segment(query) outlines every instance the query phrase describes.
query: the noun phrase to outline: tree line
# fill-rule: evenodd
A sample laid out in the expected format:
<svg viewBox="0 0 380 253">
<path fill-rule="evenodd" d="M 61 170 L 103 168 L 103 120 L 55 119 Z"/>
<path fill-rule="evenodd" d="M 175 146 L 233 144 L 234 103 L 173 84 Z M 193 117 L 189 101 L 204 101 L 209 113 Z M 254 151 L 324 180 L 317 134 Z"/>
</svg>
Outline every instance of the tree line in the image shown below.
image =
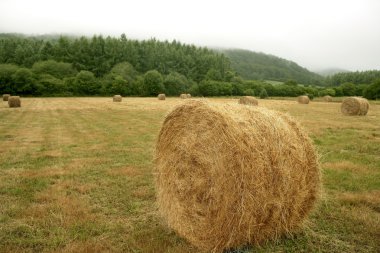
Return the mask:
<svg viewBox="0 0 380 253">
<path fill-rule="evenodd" d="M 345 72 L 335 74 L 326 78 L 326 83 L 329 85 L 334 86 L 338 86 L 345 83 L 352 83 L 356 85 L 365 84 L 369 84 L 376 80 L 376 79 L 380 79 L 380 70 L 369 70 L 367 71 Z"/>
<path fill-rule="evenodd" d="M 348 94 L 353 94 L 358 93 L 363 96 L 369 99 L 380 99 L 380 70 L 370 70 L 366 71 L 344 72 L 335 74 L 331 76 L 326 77 L 326 82 L 329 86 L 334 87 L 339 87 Z"/>
<path fill-rule="evenodd" d="M 224 54 L 205 48 L 188 45 L 175 41 L 158 41 L 154 39 L 140 41 L 128 39 L 124 34 L 118 38 L 97 36 L 91 38 L 83 37 L 28 37 L 3 34 L 0 38 L 0 90 L 4 93 L 37 96 L 83 96 L 120 94 L 124 96 L 155 96 L 160 93 L 165 93 L 170 96 L 176 96 L 182 93 L 190 93 L 195 96 L 210 96 L 253 95 L 262 97 L 271 96 L 296 96 L 306 94 L 310 96 L 318 96 L 329 95 L 334 96 L 361 95 L 375 99 L 380 97 L 377 84 L 369 85 L 371 79 L 366 79 L 367 84 L 345 82 L 337 86 L 333 85 L 326 87 L 307 85 L 298 85 L 296 81 L 291 80 L 279 85 L 273 85 L 262 80 L 245 80 L 231 68 L 229 59 Z M 374 83 L 376 75 L 371 75 Z M 337 80 L 334 76 L 327 80 Z M 344 81 L 351 80 L 347 77 Z"/>
</svg>

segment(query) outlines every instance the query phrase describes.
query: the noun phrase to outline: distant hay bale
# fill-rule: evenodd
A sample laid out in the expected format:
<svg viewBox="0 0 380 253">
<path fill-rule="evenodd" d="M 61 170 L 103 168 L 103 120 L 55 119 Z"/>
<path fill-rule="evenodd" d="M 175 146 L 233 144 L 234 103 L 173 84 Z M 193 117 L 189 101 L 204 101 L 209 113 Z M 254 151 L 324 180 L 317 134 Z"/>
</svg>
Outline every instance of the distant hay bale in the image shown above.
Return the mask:
<svg viewBox="0 0 380 253">
<path fill-rule="evenodd" d="M 10 107 L 21 107 L 21 101 L 19 96 L 9 96 L 8 101 L 9 108 Z"/>
<path fill-rule="evenodd" d="M 186 94 L 187 96 L 187 98 L 191 98 L 192 97 L 191 94 Z"/>
<path fill-rule="evenodd" d="M 239 104 L 254 105 L 258 106 L 256 105 L 258 105 L 258 101 L 255 97 L 249 96 L 244 96 L 239 99 Z"/>
<path fill-rule="evenodd" d="M 207 251 L 217 252 L 247 244 L 259 244 L 297 229 L 313 207 L 319 195 L 320 175 L 316 152 L 308 136 L 293 119 L 281 113 L 258 107 L 239 106 L 238 104 L 216 105 L 200 101 L 190 101 L 174 109 L 165 119 L 157 140 L 154 177 L 157 194 L 157 202 L 160 213 L 170 227 L 200 249 Z"/>
<path fill-rule="evenodd" d="M 180 94 L 180 98 L 182 99 L 186 99 L 187 98 L 187 94 Z"/>
<path fill-rule="evenodd" d="M 158 96 L 158 100 L 165 100 L 166 98 L 165 94 L 159 94 Z"/>
<path fill-rule="evenodd" d="M 366 115 L 369 109 L 369 104 L 367 99 L 358 97 L 350 97 L 343 100 L 341 106 L 341 112 L 345 115 L 353 116 L 357 115 L 362 116 L 362 115 Z"/>
<path fill-rule="evenodd" d="M 3 94 L 3 101 L 8 101 L 8 99 L 10 96 L 10 94 Z"/>
<path fill-rule="evenodd" d="M 298 103 L 303 104 L 309 104 L 310 100 L 308 96 L 298 96 L 297 99 Z"/>
<path fill-rule="evenodd" d="M 120 95 L 114 95 L 113 98 L 113 102 L 122 102 L 122 96 Z"/>
<path fill-rule="evenodd" d="M 333 100 L 331 96 L 327 95 L 323 97 L 323 100 L 326 102 L 332 102 Z"/>
</svg>

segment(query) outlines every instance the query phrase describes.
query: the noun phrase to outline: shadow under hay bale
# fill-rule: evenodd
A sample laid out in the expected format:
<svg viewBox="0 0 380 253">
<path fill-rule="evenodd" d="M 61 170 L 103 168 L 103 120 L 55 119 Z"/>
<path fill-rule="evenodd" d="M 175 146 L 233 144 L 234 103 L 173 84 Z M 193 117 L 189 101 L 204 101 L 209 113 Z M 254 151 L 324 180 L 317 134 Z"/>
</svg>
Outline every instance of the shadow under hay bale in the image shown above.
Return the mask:
<svg viewBox="0 0 380 253">
<path fill-rule="evenodd" d="M 10 97 L 10 94 L 3 94 L 3 101 L 8 101 L 9 97 Z"/>
<path fill-rule="evenodd" d="M 313 207 L 319 195 L 320 175 L 316 152 L 308 136 L 293 119 L 281 113 L 258 107 L 240 106 L 236 104 L 218 105 L 200 101 L 190 101 L 174 109 L 165 119 L 156 144 L 155 173 L 155 182 L 157 193 L 157 201 L 160 213 L 170 227 L 180 235 L 199 248 L 206 251 L 218 252 L 248 244 L 259 244 L 292 231 L 300 226 Z"/>
<path fill-rule="evenodd" d="M 122 96 L 120 95 L 114 95 L 113 98 L 113 102 L 122 102 Z"/>
<path fill-rule="evenodd" d="M 297 102 L 301 104 L 309 104 L 310 100 L 308 96 L 298 96 L 297 98 Z"/>
<path fill-rule="evenodd" d="M 323 97 L 323 101 L 328 102 L 332 102 L 333 100 L 331 96 L 327 95 Z"/>
<path fill-rule="evenodd" d="M 367 114 L 369 109 L 369 104 L 367 99 L 358 97 L 350 97 L 343 100 L 341 106 L 341 110 L 342 114 L 350 116 L 355 116 L 355 115 L 359 116 L 363 116 Z"/>
<path fill-rule="evenodd" d="M 158 100 L 165 100 L 166 99 L 166 95 L 164 94 L 159 94 L 158 96 Z"/>
<path fill-rule="evenodd" d="M 258 105 L 258 101 L 255 97 L 249 96 L 244 96 L 240 98 L 238 103 L 241 104 L 252 105 L 256 105 L 256 106 Z"/>
<path fill-rule="evenodd" d="M 9 107 L 21 107 L 21 100 L 19 96 L 10 96 L 8 99 L 8 103 Z"/>
</svg>

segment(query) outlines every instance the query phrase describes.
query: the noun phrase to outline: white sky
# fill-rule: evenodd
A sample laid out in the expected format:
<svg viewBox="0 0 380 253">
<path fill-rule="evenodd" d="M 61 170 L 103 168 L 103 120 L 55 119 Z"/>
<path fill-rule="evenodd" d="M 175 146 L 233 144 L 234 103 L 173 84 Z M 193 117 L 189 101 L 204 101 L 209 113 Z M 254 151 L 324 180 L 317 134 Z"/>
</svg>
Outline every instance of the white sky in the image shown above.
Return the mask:
<svg viewBox="0 0 380 253">
<path fill-rule="evenodd" d="M 294 61 L 303 66 L 313 70 L 335 67 L 353 70 L 380 69 L 380 0 L 237 0 L 231 1 L 189 0 L 139 0 L 127 1 L 109 0 L 105 1 L 85 0 L 0 0 L 0 32 L 13 32 L 31 34 L 64 33 L 89 35 L 98 34 L 118 36 L 124 32 L 129 38 L 146 39 L 153 37 L 162 40 L 176 39 L 182 42 L 205 46 L 232 48 L 240 48 L 272 54 Z"/>
</svg>

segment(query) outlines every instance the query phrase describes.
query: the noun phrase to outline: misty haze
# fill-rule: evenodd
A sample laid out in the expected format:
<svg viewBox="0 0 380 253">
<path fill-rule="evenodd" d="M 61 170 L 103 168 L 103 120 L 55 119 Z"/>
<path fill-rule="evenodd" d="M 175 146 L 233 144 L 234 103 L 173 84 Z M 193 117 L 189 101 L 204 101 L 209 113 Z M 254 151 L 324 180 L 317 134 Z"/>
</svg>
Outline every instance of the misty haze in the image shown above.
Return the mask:
<svg viewBox="0 0 380 253">
<path fill-rule="evenodd" d="M 0 252 L 107 252 L 171 253 L 335 252 L 380 252 L 379 230 L 380 192 L 380 0 L 267 0 L 205 1 L 143 0 L 139 1 L 41 0 L 0 0 L 0 124 Z"/>
</svg>

